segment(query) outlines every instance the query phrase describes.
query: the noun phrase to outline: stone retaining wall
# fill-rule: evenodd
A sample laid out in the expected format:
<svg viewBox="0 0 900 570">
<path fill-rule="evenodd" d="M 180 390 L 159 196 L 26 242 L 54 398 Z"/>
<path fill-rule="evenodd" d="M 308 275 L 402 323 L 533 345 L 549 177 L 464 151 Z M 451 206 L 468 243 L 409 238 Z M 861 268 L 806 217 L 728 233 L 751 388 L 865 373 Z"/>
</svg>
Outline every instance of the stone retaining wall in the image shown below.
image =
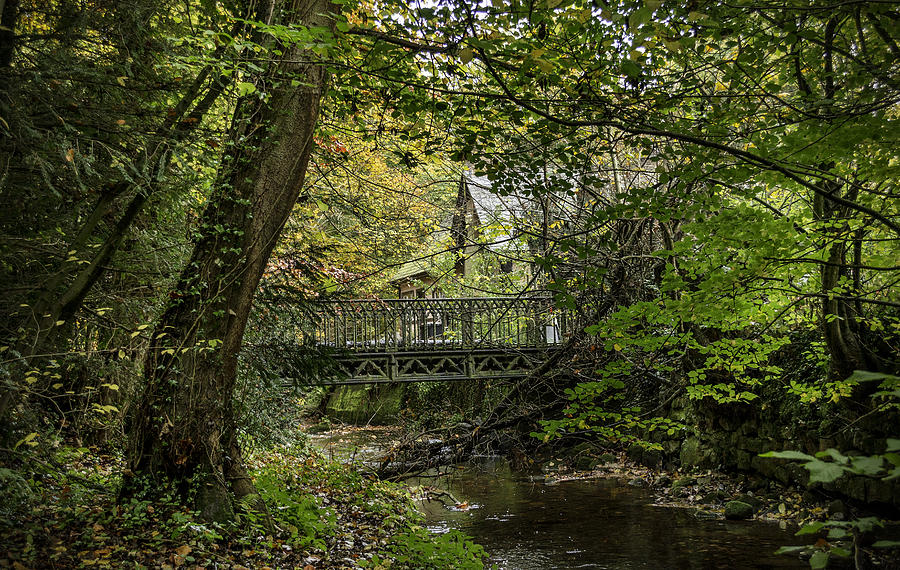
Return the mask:
<svg viewBox="0 0 900 570">
<path fill-rule="evenodd" d="M 682 400 L 673 404 L 668 416 L 690 426 L 688 432 L 669 437 L 663 433 L 647 434 L 646 438 L 660 444 L 663 450 L 648 450 L 635 446 L 629 449 L 629 456 L 647 466 L 720 469 L 750 473 L 784 483 L 810 487 L 808 473 L 799 462 L 759 457 L 760 453 L 769 451 L 796 450 L 811 454 L 830 448 L 839 449 L 844 455 L 867 455 L 884 453 L 886 437 L 896 437 L 900 431 L 900 416 L 859 417 L 854 420 L 850 406 L 826 405 L 820 407 L 810 406 L 786 405 L 765 408 L 760 405 L 708 405 L 701 402 Z M 883 479 L 846 474 L 833 483 L 811 485 L 829 494 L 865 503 L 900 509 L 900 478 L 889 482 Z"/>
</svg>

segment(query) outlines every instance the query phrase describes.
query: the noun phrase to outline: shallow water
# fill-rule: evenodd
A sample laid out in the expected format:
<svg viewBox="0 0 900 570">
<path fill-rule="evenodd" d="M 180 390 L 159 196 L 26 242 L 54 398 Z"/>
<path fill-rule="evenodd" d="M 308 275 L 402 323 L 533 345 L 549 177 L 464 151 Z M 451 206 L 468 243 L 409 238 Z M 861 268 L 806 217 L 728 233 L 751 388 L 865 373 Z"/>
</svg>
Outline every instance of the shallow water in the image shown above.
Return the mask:
<svg viewBox="0 0 900 570">
<path fill-rule="evenodd" d="M 438 534 L 455 528 L 470 535 L 483 546 L 500 568 L 511 570 L 599 568 L 607 569 L 808 568 L 808 564 L 794 557 L 772 554 L 780 546 L 800 543 L 791 529 L 768 523 L 744 521 L 702 520 L 694 516 L 694 510 L 654 506 L 651 492 L 614 479 L 575 480 L 552 485 L 532 481 L 525 475 L 512 472 L 504 459 L 483 458 L 455 470 L 445 478 L 410 481 L 410 485 L 425 485 L 449 491 L 459 500 L 468 502 L 469 509 L 449 508 L 439 501 L 420 502 L 429 530 Z M 345 444 L 355 440 L 367 448 L 364 456 L 378 446 L 372 434 L 358 433 L 340 438 Z M 340 449 L 333 438 L 325 436 L 316 443 Z"/>
<path fill-rule="evenodd" d="M 450 510 L 435 500 L 423 504 L 429 528 L 435 533 L 454 528 L 473 536 L 502 568 L 521 570 L 593 568 L 623 569 L 642 568 L 809 568 L 797 558 L 772 554 L 779 546 L 799 543 L 791 531 L 769 523 L 741 521 L 701 520 L 695 517 L 694 510 L 653 506 L 650 491 L 612 479 L 570 481 L 552 485 L 532 482 L 511 472 L 503 460 L 493 460 L 455 473 L 446 481 L 438 485 L 471 504 L 469 510 Z"/>
</svg>

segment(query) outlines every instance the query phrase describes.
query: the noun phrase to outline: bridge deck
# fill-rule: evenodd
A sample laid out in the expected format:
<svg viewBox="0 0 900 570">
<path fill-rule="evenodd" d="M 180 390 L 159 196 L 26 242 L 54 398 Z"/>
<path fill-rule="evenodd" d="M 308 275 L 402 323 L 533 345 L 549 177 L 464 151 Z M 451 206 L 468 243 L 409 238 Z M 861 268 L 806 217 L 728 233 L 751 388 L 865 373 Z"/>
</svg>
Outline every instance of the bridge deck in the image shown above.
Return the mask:
<svg viewBox="0 0 900 570">
<path fill-rule="evenodd" d="M 309 317 L 313 321 L 302 327 L 304 344 L 331 351 L 339 373 L 333 378 L 318 378 L 305 384 L 323 385 L 390 382 L 410 382 L 522 377 L 541 360 L 543 353 L 556 347 L 569 335 L 572 324 L 569 313 L 556 310 L 547 296 L 533 297 L 486 297 L 431 299 L 362 299 L 314 302 Z"/>
</svg>

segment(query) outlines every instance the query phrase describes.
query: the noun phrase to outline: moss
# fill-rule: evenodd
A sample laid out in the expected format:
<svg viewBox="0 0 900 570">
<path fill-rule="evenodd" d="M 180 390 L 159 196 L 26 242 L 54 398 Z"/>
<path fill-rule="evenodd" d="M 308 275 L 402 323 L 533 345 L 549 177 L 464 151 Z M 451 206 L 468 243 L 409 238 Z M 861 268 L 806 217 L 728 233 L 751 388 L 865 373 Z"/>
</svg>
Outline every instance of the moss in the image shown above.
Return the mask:
<svg viewBox="0 0 900 570">
<path fill-rule="evenodd" d="M 672 490 L 687 486 L 691 486 L 696 484 L 696 478 L 692 477 L 683 477 L 674 481 L 671 486 Z"/>
<path fill-rule="evenodd" d="M 345 422 L 357 424 L 390 424 L 396 422 L 400 412 L 406 386 L 400 385 L 383 385 L 372 388 L 360 385 L 339 386 L 332 395 L 327 404 L 325 410 L 328 416 Z"/>
<path fill-rule="evenodd" d="M 709 463 L 709 450 L 704 448 L 699 438 L 695 437 L 689 437 L 682 443 L 680 454 L 680 462 L 683 467 L 703 467 Z"/>
<path fill-rule="evenodd" d="M 725 510 L 724 515 L 727 520 L 743 520 L 752 518 L 754 512 L 754 508 L 752 505 L 739 501 L 729 501 L 725 506 Z"/>
</svg>

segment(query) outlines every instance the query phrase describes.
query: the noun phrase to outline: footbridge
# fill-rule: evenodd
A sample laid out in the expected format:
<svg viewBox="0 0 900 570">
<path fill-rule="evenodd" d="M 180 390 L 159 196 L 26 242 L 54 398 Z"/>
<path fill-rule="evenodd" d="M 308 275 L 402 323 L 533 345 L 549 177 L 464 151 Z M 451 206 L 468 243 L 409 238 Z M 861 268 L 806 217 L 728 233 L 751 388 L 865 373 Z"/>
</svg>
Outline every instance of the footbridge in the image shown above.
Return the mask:
<svg viewBox="0 0 900 570">
<path fill-rule="evenodd" d="M 312 302 L 306 312 L 308 322 L 301 328 L 304 344 L 327 356 L 334 365 L 327 374 L 319 374 L 315 381 L 302 381 L 307 385 L 325 385 L 474 380 L 524 377 L 571 334 L 573 324 L 570 312 L 557 310 L 547 296 L 504 297 L 327 300 Z"/>
</svg>

